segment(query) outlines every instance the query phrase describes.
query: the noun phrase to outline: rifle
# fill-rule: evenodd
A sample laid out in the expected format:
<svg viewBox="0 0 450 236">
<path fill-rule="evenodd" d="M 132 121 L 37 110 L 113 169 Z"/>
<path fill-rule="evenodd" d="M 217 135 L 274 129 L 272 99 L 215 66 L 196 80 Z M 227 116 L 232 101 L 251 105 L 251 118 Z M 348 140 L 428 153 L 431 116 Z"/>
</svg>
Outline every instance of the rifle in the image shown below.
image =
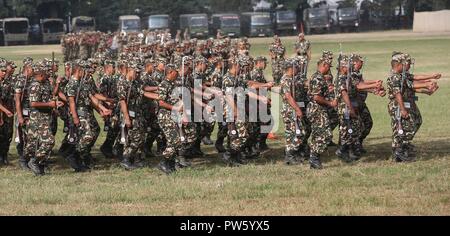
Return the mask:
<svg viewBox="0 0 450 236">
<path fill-rule="evenodd" d="M 335 90 L 335 94 L 337 98 L 338 96 L 339 92 L 339 82 L 340 74 L 341 60 L 343 55 L 342 48 L 342 43 L 340 43 L 340 52 L 338 60 L 338 70 L 337 75 L 334 82 Z M 353 129 L 351 127 L 351 120 L 349 107 L 346 104 L 344 111 L 344 119 L 347 124 L 348 128 L 348 133 L 351 134 L 353 133 Z M 348 68 L 349 70 L 347 74 L 346 83 L 347 92 L 348 92 L 350 87 L 350 83 L 351 77 L 350 78 L 351 65 L 351 61 L 349 60 Z"/>
<path fill-rule="evenodd" d="M 398 132 L 401 136 L 402 134 L 403 136 L 404 132 L 402 125 L 402 119 L 400 106 L 398 104 L 398 107 L 395 113 L 395 118 L 397 122 L 397 126 Z M 405 61 L 403 64 L 403 68 L 401 80 L 400 93 L 402 96 L 403 92 L 404 82 L 406 75 L 406 65 Z"/>
<path fill-rule="evenodd" d="M 120 144 L 125 145 L 128 143 L 128 129 L 126 126 L 125 117 L 122 111 L 120 114 L 121 123 L 120 128 L 121 136 L 120 140 Z M 130 98 L 131 92 L 133 85 L 132 83 L 129 88 L 126 101 L 126 105 L 128 106 L 128 102 Z"/>
<path fill-rule="evenodd" d="M 295 126 L 295 137 L 294 141 L 297 142 L 298 142 L 301 137 L 302 132 L 300 127 L 298 118 L 296 113 L 295 111 L 292 113 Z M 295 102 L 300 106 L 301 104 L 296 102 L 296 76 L 294 73 L 292 79 L 291 91 L 291 95 Z M 293 63 L 292 70 L 293 68 L 293 74 L 295 71 L 295 63 Z M 300 122 L 302 122 L 301 120 Z"/>
<path fill-rule="evenodd" d="M 78 137 L 76 127 L 73 121 L 73 118 L 69 119 L 69 124 L 68 143 L 71 144 L 76 144 Z M 85 71 L 83 74 L 83 76 L 79 82 L 79 86 L 78 86 L 76 95 L 75 100 L 75 106 L 78 106 L 78 103 L 80 92 L 87 74 Z M 69 107 L 69 114 L 71 118 L 72 116 L 70 109 Z"/>
<path fill-rule="evenodd" d="M 181 86 L 182 92 L 181 90 L 182 96 L 182 101 L 183 101 L 185 85 L 185 61 L 186 57 L 183 57 L 182 60 L 182 73 L 181 77 L 182 81 L 182 88 Z M 181 142 L 183 142 L 186 140 L 185 135 L 183 128 L 182 117 L 180 117 L 180 119 L 177 125 L 178 129 L 178 130 L 180 137 Z M 194 66 L 194 71 L 195 69 L 195 64 Z"/>
</svg>

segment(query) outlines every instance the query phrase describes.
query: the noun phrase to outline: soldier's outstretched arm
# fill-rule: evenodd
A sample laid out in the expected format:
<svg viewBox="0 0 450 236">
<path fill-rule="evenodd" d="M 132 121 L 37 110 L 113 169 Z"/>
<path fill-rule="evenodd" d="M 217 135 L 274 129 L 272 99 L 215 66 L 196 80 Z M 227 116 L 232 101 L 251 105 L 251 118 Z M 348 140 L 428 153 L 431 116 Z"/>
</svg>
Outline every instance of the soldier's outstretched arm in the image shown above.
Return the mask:
<svg viewBox="0 0 450 236">
<path fill-rule="evenodd" d="M 156 86 L 145 86 L 144 89 L 145 92 L 153 92 L 158 91 L 158 87 Z"/>
<path fill-rule="evenodd" d="M 435 79 L 437 80 L 441 78 L 443 76 L 440 74 L 434 74 L 432 75 L 414 75 L 414 79 L 415 81 L 419 81 L 426 80 Z"/>
<path fill-rule="evenodd" d="M 157 93 L 147 92 L 145 92 L 144 95 L 146 98 L 153 100 L 158 100 L 159 96 Z"/>
<path fill-rule="evenodd" d="M 329 101 L 327 100 L 323 97 L 318 95 L 314 95 L 313 98 L 313 100 L 317 102 L 319 104 L 325 106 L 332 107 L 336 107 L 337 105 L 337 101 L 335 100 Z"/>
<path fill-rule="evenodd" d="M 14 114 L 1 104 L 0 105 L 0 111 L 1 111 L 6 114 L 7 117 L 12 117 Z"/>
<path fill-rule="evenodd" d="M 357 87 L 358 91 L 370 90 L 381 89 L 382 87 L 382 81 L 380 80 L 381 81 L 376 81 L 376 83 L 370 83 L 362 82 L 358 83 Z"/>
<path fill-rule="evenodd" d="M 114 103 L 114 99 L 106 97 L 103 95 L 99 93 L 97 93 L 93 96 L 95 96 L 95 98 L 103 102 L 107 102 Z"/>
<path fill-rule="evenodd" d="M 298 116 L 302 116 L 304 115 L 301 109 L 298 105 L 297 103 L 292 96 L 291 93 L 286 93 L 283 95 L 288 102 L 289 105 L 293 108 L 297 115 Z"/>
</svg>

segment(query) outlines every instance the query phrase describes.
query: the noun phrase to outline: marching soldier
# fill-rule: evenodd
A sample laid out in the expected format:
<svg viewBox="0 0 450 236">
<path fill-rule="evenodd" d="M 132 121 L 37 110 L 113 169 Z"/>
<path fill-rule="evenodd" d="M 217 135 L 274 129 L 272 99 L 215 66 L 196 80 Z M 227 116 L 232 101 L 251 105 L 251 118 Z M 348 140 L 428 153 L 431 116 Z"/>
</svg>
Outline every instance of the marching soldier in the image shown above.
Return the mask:
<svg viewBox="0 0 450 236">
<path fill-rule="evenodd" d="M 20 136 L 15 138 L 17 143 L 16 146 L 19 157 L 19 164 L 22 169 L 28 170 L 28 164 L 29 160 L 25 158 L 29 155 L 24 153 L 24 149 L 28 141 L 28 134 L 27 132 L 30 121 L 29 118 L 31 110 L 30 109 L 30 102 L 29 97 L 30 85 L 32 84 L 33 72 L 33 59 L 28 57 L 23 60 L 23 72 L 16 77 L 15 89 L 15 106 L 17 115 L 16 126 L 16 135 Z"/>
<path fill-rule="evenodd" d="M 52 96 L 52 91 L 53 89 L 46 76 L 47 70 L 45 63 L 40 62 L 33 65 L 34 79 L 30 87 L 30 92 L 29 96 L 31 112 L 30 113 L 28 131 L 28 140 L 26 144 L 26 150 L 25 152 L 29 159 L 28 166 L 33 173 L 37 176 L 44 175 L 46 163 L 50 155 L 52 149 L 55 143 L 55 139 L 50 128 L 52 120 L 52 110 L 57 108 L 63 106 L 63 102 L 54 100 Z"/>
<path fill-rule="evenodd" d="M 321 163 L 320 156 L 327 148 L 328 145 L 331 141 L 332 135 L 330 126 L 330 122 L 327 110 L 328 107 L 337 107 L 337 101 L 335 100 L 328 101 L 326 98 L 330 92 L 329 87 L 324 77 L 328 74 L 332 63 L 328 58 L 320 58 L 317 64 L 317 71 L 313 74 L 309 83 L 309 90 L 310 102 L 307 108 L 307 116 L 311 124 L 311 129 L 310 158 L 309 162 L 312 169 L 321 169 L 323 168 Z"/>
<path fill-rule="evenodd" d="M 274 38 L 274 42 L 270 47 L 270 51 L 269 49 L 271 59 L 272 61 L 272 75 L 274 80 L 276 84 L 279 84 L 282 76 L 283 76 L 283 69 L 282 69 L 286 51 L 285 47 L 283 46 L 280 38 L 276 35 Z"/>
<path fill-rule="evenodd" d="M 308 60 L 308 63 L 311 59 L 311 44 L 307 39 L 306 41 L 305 36 L 303 32 L 301 33 L 300 33 L 298 37 L 298 41 L 295 44 L 295 51 L 298 57 L 299 56 L 305 58 Z"/>
<path fill-rule="evenodd" d="M 0 83 L 2 94 L 0 94 L 0 99 L 4 107 L 6 107 L 8 111 L 14 112 L 14 90 L 15 80 L 13 75 L 16 68 L 16 66 L 13 61 L 6 61 L 6 73 L 4 77 Z M 0 164 L 9 165 L 8 154 L 13 135 L 14 123 L 14 116 L 5 116 L 1 119 L 3 120 L 3 124 L 0 128 Z"/>
</svg>

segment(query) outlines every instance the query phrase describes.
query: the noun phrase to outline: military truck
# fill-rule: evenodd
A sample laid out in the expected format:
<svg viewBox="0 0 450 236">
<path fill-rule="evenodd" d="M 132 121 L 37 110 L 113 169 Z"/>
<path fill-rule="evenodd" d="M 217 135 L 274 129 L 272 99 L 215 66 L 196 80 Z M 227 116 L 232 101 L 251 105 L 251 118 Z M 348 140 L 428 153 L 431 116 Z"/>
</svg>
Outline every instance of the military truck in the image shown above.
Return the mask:
<svg viewBox="0 0 450 236">
<path fill-rule="evenodd" d="M 297 29 L 297 17 L 295 12 L 293 11 L 276 11 L 275 14 L 274 19 L 275 27 L 275 31 L 277 35 L 292 35 L 296 33 Z"/>
<path fill-rule="evenodd" d="M 329 10 L 326 6 L 325 8 L 311 8 L 305 9 L 304 14 L 304 19 L 306 34 L 310 34 L 313 32 L 324 32 L 329 33 L 331 29 L 330 16 Z"/>
<path fill-rule="evenodd" d="M 141 20 L 139 16 L 133 15 L 121 15 L 123 16 L 119 16 L 119 32 L 123 33 L 123 32 L 127 33 L 131 33 L 134 32 L 134 33 L 142 31 L 141 30 Z"/>
<path fill-rule="evenodd" d="M 94 18 L 93 17 L 85 16 L 79 16 L 72 19 L 72 32 L 76 33 L 79 32 L 83 31 L 86 32 L 91 31 L 95 31 L 96 29 L 96 23 Z"/>
<path fill-rule="evenodd" d="M 239 15 L 235 14 L 214 14 L 212 16 L 211 31 L 212 35 L 217 35 L 218 30 L 220 30 L 221 31 L 223 36 L 227 36 L 233 38 L 240 37 L 241 35 L 241 25 Z"/>
<path fill-rule="evenodd" d="M 186 30 L 188 30 L 190 37 L 195 38 L 207 38 L 209 33 L 209 29 L 208 18 L 207 14 L 182 14 L 184 15 L 180 15 L 180 30 L 184 32 Z"/>
<path fill-rule="evenodd" d="M 29 43 L 29 20 L 26 18 L 7 18 L 0 20 L 1 25 L 3 42 L 4 46 L 8 46 L 14 44 L 25 44 L 25 45 Z"/>
<path fill-rule="evenodd" d="M 343 32 L 351 30 L 358 31 L 360 23 L 359 22 L 359 16 L 358 11 L 356 7 L 351 7 L 347 8 L 339 8 L 337 12 L 338 13 L 337 17 L 338 21 L 338 26 L 341 32 Z"/>
<path fill-rule="evenodd" d="M 41 42 L 44 44 L 51 43 L 59 43 L 62 37 L 65 33 L 64 19 L 53 18 L 49 18 L 47 19 L 41 19 L 40 22 Z"/>
<path fill-rule="evenodd" d="M 143 26 L 144 28 L 152 31 L 155 30 L 166 30 L 170 28 L 170 19 L 169 15 L 151 15 L 145 18 L 144 17 Z"/>
<path fill-rule="evenodd" d="M 247 13 L 242 13 L 241 18 L 241 31 L 242 35 L 249 37 L 270 37 L 274 35 L 272 21 L 270 13 L 266 12 L 245 12 Z"/>
</svg>

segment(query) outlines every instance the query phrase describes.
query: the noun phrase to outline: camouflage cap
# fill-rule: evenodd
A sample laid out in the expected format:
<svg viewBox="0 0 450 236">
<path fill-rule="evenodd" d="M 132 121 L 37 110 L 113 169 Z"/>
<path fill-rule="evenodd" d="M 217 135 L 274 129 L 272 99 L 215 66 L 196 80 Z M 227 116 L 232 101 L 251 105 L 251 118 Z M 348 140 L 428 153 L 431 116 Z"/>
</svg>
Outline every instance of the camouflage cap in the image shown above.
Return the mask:
<svg viewBox="0 0 450 236">
<path fill-rule="evenodd" d="M 240 56 L 238 59 L 238 64 L 239 62 L 240 66 L 249 66 L 251 65 L 253 60 L 248 56 Z"/>
<path fill-rule="evenodd" d="M 353 61 L 359 61 L 364 62 L 364 59 L 361 55 L 357 54 L 351 54 L 350 59 Z"/>
<path fill-rule="evenodd" d="M 290 59 L 286 60 L 285 60 L 282 66 L 283 70 L 286 70 L 295 66 L 296 66 L 296 64 L 294 60 Z"/>
<path fill-rule="evenodd" d="M 0 59 L 0 70 L 6 70 L 7 65 L 7 61 L 5 59 L 1 58 Z"/>
<path fill-rule="evenodd" d="M 116 64 L 117 63 L 113 60 L 110 60 L 108 59 L 104 61 L 104 66 L 109 65 L 114 67 Z"/>
<path fill-rule="evenodd" d="M 174 64 L 167 64 L 165 68 L 166 68 L 166 73 L 168 71 L 177 70 L 177 66 Z"/>
<path fill-rule="evenodd" d="M 197 57 L 195 59 L 195 63 L 198 64 L 202 63 L 204 64 L 208 64 L 208 60 L 204 57 L 202 56 Z"/>
<path fill-rule="evenodd" d="M 405 61 L 409 64 L 414 64 L 415 61 L 414 60 L 411 56 L 410 54 L 406 53 L 404 53 L 403 56 Z"/>
<path fill-rule="evenodd" d="M 146 64 L 153 64 L 151 65 L 155 64 L 155 60 L 152 58 L 147 58 L 144 60 L 144 64 L 148 65 Z"/>
<path fill-rule="evenodd" d="M 349 56 L 345 55 L 341 55 L 339 58 L 339 66 L 342 67 L 347 67 L 349 66 L 350 58 Z"/>
<path fill-rule="evenodd" d="M 26 66 L 32 66 L 33 60 L 33 58 L 29 57 L 27 57 L 23 59 L 23 65 Z"/>
<path fill-rule="evenodd" d="M 257 62 L 262 61 L 267 62 L 267 58 L 263 56 L 259 56 L 255 58 L 254 61 Z"/>
<path fill-rule="evenodd" d="M 158 57 L 156 60 L 157 63 L 167 64 L 167 59 L 163 57 Z"/>
<path fill-rule="evenodd" d="M 69 61 L 65 63 L 64 64 L 65 67 L 69 67 L 73 66 L 73 63 Z"/>
<path fill-rule="evenodd" d="M 79 59 L 75 61 L 75 65 L 82 68 L 86 68 L 85 69 L 90 67 L 86 60 L 83 60 Z"/>
<path fill-rule="evenodd" d="M 332 66 L 332 60 L 331 60 L 328 58 L 321 57 L 318 61 L 318 64 L 328 64 L 331 68 Z"/>
<path fill-rule="evenodd" d="M 127 66 L 128 62 L 127 60 L 120 60 L 117 62 L 117 66 Z"/>
<path fill-rule="evenodd" d="M 327 58 L 331 60 L 332 60 L 334 56 L 333 52 L 326 50 L 324 52 L 323 50 L 322 56 L 323 58 Z"/>
<path fill-rule="evenodd" d="M 392 55 L 392 62 L 397 62 L 402 63 L 405 59 L 403 54 L 399 52 L 394 52 Z"/>
<path fill-rule="evenodd" d="M 133 61 L 129 63 L 128 68 L 131 69 L 135 70 L 137 72 L 141 72 L 142 66 L 138 61 Z"/>
<path fill-rule="evenodd" d="M 33 72 L 36 74 L 43 72 L 46 72 L 48 69 L 47 63 L 44 59 L 44 61 L 37 62 L 32 65 Z"/>
</svg>

